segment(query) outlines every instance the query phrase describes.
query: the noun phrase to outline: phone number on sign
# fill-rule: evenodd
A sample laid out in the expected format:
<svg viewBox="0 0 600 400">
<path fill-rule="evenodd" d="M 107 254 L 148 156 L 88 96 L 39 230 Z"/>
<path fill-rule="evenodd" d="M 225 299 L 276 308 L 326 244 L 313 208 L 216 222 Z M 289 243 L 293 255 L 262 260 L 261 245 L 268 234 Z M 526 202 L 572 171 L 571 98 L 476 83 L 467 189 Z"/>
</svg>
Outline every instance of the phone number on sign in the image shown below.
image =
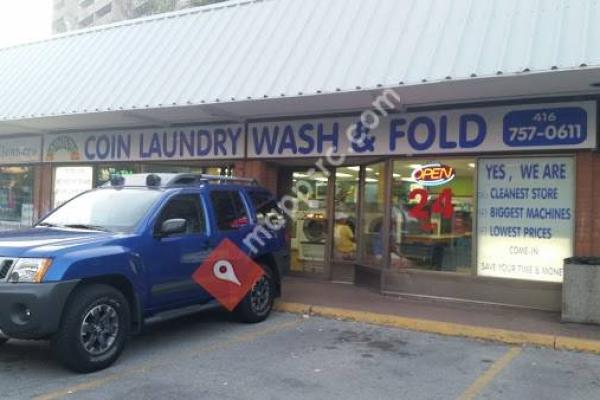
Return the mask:
<svg viewBox="0 0 600 400">
<path fill-rule="evenodd" d="M 578 139 L 582 137 L 582 127 L 578 124 L 559 125 L 559 127 L 551 125 L 540 131 L 537 126 L 519 127 L 513 127 L 509 128 L 510 134 L 510 142 L 518 141 L 521 142 L 534 140 L 537 137 L 541 137 L 551 141 L 558 139 L 563 140 L 568 138 L 571 139 Z"/>
<path fill-rule="evenodd" d="M 565 107 L 552 109 L 515 111 L 507 113 L 504 118 L 503 139 L 506 145 L 514 147 L 527 146 L 539 146 L 570 145 L 582 143 L 587 139 L 587 113 L 584 109 L 577 107 Z"/>
</svg>

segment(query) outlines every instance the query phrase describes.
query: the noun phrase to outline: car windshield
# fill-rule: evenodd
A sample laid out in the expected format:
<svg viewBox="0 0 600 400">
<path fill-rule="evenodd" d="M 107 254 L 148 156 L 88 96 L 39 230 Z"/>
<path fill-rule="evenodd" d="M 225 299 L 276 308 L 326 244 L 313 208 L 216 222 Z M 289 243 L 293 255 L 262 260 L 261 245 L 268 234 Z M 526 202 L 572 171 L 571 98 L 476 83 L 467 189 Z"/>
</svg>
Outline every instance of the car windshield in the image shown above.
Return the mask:
<svg viewBox="0 0 600 400">
<path fill-rule="evenodd" d="M 73 199 L 66 203 L 36 225 L 45 226 L 68 227 L 83 229 L 123 232 L 131 232 L 149 209 L 157 200 L 161 193 L 160 191 L 144 189 L 126 189 L 102 189 L 85 193 Z"/>
</svg>

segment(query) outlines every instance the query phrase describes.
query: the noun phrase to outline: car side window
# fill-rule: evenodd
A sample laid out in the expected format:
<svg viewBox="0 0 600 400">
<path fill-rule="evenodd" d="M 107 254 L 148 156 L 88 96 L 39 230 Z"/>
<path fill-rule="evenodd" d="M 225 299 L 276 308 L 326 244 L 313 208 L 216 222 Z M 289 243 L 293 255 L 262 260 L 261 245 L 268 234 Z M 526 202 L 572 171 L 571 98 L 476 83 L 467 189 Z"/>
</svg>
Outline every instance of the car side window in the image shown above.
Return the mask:
<svg viewBox="0 0 600 400">
<path fill-rule="evenodd" d="M 171 198 L 162 210 L 155 226 L 155 231 L 159 230 L 164 221 L 171 219 L 185 219 L 187 223 L 187 227 L 186 232 L 187 234 L 204 232 L 205 228 L 204 217 L 200 201 L 200 196 L 196 194 L 182 194 Z"/>
<path fill-rule="evenodd" d="M 234 230 L 249 224 L 248 213 L 239 192 L 230 190 L 216 190 L 211 192 L 210 196 L 215 214 L 218 229 L 222 231 Z"/>
<path fill-rule="evenodd" d="M 250 191 L 248 194 L 251 202 L 253 206 L 256 211 L 256 215 L 259 221 L 261 221 L 267 218 L 271 219 L 274 218 L 281 217 L 283 213 L 278 206 L 274 197 L 271 193 L 264 191 Z"/>
</svg>

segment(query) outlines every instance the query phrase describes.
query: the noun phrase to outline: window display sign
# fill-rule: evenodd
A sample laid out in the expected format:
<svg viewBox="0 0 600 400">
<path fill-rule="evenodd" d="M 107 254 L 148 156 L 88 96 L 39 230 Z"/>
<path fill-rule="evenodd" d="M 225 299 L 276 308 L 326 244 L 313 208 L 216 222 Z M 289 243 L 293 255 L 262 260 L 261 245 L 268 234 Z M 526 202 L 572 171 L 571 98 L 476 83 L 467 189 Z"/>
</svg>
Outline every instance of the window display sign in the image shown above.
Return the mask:
<svg viewBox="0 0 600 400">
<path fill-rule="evenodd" d="M 34 136 L 32 137 L 18 137 L 4 138 L 0 139 L 0 163 L 7 164 L 20 163 L 41 162 L 42 145 L 41 136 Z"/>
<path fill-rule="evenodd" d="M 188 127 L 161 129 L 129 130 L 107 132 L 82 132 L 70 134 L 48 134 L 45 138 L 44 161 L 53 162 L 97 162 L 120 161 L 162 160 L 211 159 L 234 159 L 243 157 L 245 148 L 245 138 L 243 125 L 216 125 L 203 127 Z"/>
<path fill-rule="evenodd" d="M 81 166 L 83 167 L 61 167 L 55 168 L 54 177 L 53 207 L 56 207 L 64 203 L 79 194 L 93 188 L 93 167 Z"/>
<path fill-rule="evenodd" d="M 260 122 L 248 124 L 248 158 L 302 157 L 326 155 L 330 148 L 334 149 L 333 155 L 342 154 L 355 156 L 368 155 L 396 155 L 436 153 L 443 154 L 467 152 L 524 151 L 550 149 L 570 149 L 592 148 L 596 147 L 596 103 L 592 101 L 580 102 L 522 105 L 455 110 L 400 113 L 378 118 L 377 124 L 370 120 L 359 123 L 358 117 L 320 118 L 286 121 Z"/>
<path fill-rule="evenodd" d="M 443 185 L 451 181 L 455 176 L 454 168 L 438 163 L 426 164 L 415 169 L 412 175 L 413 180 L 423 186 L 436 186 Z"/>
<path fill-rule="evenodd" d="M 573 255 L 574 211 L 574 195 L 575 173 L 573 157 L 529 157 L 527 158 L 494 158 L 478 160 L 478 172 L 477 269 L 479 275 L 485 276 L 543 281 L 562 282 L 563 270 L 563 259 Z"/>
</svg>

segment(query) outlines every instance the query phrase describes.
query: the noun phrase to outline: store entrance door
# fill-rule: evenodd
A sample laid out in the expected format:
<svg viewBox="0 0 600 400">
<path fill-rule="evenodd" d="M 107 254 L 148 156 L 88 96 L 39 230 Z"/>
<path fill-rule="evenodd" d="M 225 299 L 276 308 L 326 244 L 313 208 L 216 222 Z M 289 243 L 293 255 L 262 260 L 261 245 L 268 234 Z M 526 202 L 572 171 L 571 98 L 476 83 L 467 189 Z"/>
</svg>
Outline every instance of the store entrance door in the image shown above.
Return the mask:
<svg viewBox="0 0 600 400">
<path fill-rule="evenodd" d="M 329 228 L 328 207 L 329 177 L 324 173 L 310 168 L 282 167 L 280 171 L 278 196 L 290 196 L 297 200 L 296 207 L 288 221 L 287 228 L 287 233 L 290 238 L 290 275 L 310 277 L 321 279 L 329 279 L 328 253 L 327 249 Z"/>
</svg>

